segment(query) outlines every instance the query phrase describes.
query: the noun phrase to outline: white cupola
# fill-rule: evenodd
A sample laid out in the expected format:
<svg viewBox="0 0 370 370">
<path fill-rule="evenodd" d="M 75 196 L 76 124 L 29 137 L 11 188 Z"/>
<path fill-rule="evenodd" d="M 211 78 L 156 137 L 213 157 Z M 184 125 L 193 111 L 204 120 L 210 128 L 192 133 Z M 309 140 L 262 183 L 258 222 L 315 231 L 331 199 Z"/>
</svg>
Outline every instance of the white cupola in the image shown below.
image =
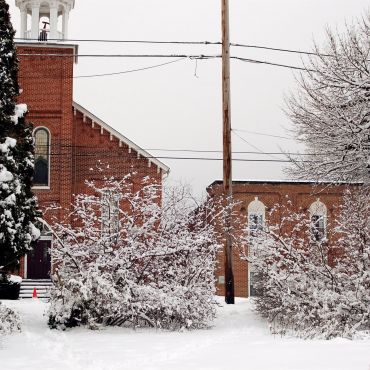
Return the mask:
<svg viewBox="0 0 370 370">
<path fill-rule="evenodd" d="M 52 40 L 52 41 L 68 39 L 68 31 L 69 13 L 74 8 L 75 0 L 16 0 L 16 6 L 20 8 L 21 16 L 21 38 L 43 41 Z"/>
</svg>

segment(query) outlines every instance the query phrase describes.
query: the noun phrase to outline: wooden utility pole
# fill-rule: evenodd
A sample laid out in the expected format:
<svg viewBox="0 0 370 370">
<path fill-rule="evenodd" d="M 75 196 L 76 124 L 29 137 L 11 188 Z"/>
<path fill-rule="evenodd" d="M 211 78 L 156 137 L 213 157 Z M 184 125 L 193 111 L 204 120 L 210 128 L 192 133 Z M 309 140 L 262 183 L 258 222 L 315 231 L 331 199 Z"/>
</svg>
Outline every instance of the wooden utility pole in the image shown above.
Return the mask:
<svg viewBox="0 0 370 370">
<path fill-rule="evenodd" d="M 230 49 L 229 26 L 229 0 L 221 0 L 222 6 L 222 84 L 223 106 L 223 179 L 224 193 L 227 199 L 227 213 L 225 221 L 225 245 L 224 249 L 225 261 L 225 302 L 228 304 L 235 304 L 234 293 L 234 282 L 232 258 L 231 215 L 232 216 L 231 204 L 232 200 L 232 161 L 231 138 L 231 112 L 230 89 Z"/>
</svg>

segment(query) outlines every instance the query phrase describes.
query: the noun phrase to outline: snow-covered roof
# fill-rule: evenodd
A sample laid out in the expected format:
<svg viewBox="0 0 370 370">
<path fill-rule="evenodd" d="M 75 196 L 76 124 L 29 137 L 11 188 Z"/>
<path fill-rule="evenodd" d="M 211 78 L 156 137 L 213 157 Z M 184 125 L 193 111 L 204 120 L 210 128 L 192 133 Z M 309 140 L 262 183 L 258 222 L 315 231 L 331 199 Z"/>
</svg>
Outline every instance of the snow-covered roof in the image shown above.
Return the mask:
<svg viewBox="0 0 370 370">
<path fill-rule="evenodd" d="M 73 108 L 81 113 L 88 118 L 95 124 L 95 123 L 119 141 L 120 145 L 123 143 L 127 145 L 131 149 L 137 152 L 141 156 L 148 159 L 149 166 L 153 164 L 157 166 L 158 170 L 162 170 L 163 174 L 169 174 L 170 168 L 154 157 L 148 152 L 141 148 L 126 137 L 117 131 L 106 123 L 76 102 L 73 102 Z"/>
</svg>

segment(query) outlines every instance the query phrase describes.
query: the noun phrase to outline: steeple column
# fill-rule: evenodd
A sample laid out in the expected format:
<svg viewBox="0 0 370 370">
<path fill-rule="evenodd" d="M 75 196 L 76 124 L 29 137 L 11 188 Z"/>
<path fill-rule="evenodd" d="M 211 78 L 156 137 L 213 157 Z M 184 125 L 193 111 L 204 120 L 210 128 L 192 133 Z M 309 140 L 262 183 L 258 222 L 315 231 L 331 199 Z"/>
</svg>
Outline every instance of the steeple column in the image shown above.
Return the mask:
<svg viewBox="0 0 370 370">
<path fill-rule="evenodd" d="M 63 39 L 68 39 L 68 29 L 69 17 L 70 7 L 68 6 L 66 6 L 63 12 L 63 21 L 62 25 Z"/>
<path fill-rule="evenodd" d="M 37 40 L 39 36 L 39 32 L 40 14 L 40 1 L 33 1 L 31 2 L 32 12 L 32 21 L 31 34 L 31 38 Z"/>
<path fill-rule="evenodd" d="M 74 8 L 75 0 L 15 0 L 16 6 L 20 9 L 21 15 L 21 21 L 20 30 L 22 38 L 37 40 L 44 43 L 49 40 L 55 43 L 60 40 L 68 38 L 68 33 L 69 13 Z M 27 26 L 29 14 L 31 17 L 31 31 Z M 62 17 L 61 27 L 58 27 L 58 16 Z M 40 25 L 40 20 L 45 20 L 44 25 Z"/>
<path fill-rule="evenodd" d="M 58 28 L 57 30 L 58 22 L 58 5 L 56 1 L 51 1 L 50 4 L 50 39 L 54 40 L 59 38 L 58 35 Z"/>
<path fill-rule="evenodd" d="M 24 5 L 20 7 L 21 17 L 21 38 L 26 38 L 27 24 L 27 10 L 25 5 Z"/>
</svg>

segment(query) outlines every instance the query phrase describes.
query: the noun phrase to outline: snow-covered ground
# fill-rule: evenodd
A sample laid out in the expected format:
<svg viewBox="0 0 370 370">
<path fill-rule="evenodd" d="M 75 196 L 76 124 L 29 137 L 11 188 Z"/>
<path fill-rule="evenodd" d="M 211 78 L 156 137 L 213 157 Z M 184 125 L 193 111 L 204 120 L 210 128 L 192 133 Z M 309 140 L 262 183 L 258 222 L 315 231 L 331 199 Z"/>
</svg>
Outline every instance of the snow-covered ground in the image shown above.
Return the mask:
<svg viewBox="0 0 370 370">
<path fill-rule="evenodd" d="M 370 340 L 351 341 L 343 339 L 327 341 L 306 341 L 293 338 L 283 338 L 269 334 L 268 326 L 252 312 L 250 301 L 239 299 L 234 307 L 223 305 L 219 309 L 218 316 L 213 328 L 208 330 L 177 332 L 166 332 L 148 329 L 133 330 L 120 328 L 110 328 L 99 331 L 92 331 L 80 328 L 63 332 L 48 330 L 47 319 L 43 314 L 48 305 L 40 300 L 3 301 L 4 304 L 15 309 L 21 314 L 23 321 L 23 333 L 0 337 L 0 370 L 22 369 L 33 370 L 116 370 L 120 369 L 135 370 L 149 369 L 172 370 L 210 369 L 253 370 L 370 370 Z"/>
</svg>

